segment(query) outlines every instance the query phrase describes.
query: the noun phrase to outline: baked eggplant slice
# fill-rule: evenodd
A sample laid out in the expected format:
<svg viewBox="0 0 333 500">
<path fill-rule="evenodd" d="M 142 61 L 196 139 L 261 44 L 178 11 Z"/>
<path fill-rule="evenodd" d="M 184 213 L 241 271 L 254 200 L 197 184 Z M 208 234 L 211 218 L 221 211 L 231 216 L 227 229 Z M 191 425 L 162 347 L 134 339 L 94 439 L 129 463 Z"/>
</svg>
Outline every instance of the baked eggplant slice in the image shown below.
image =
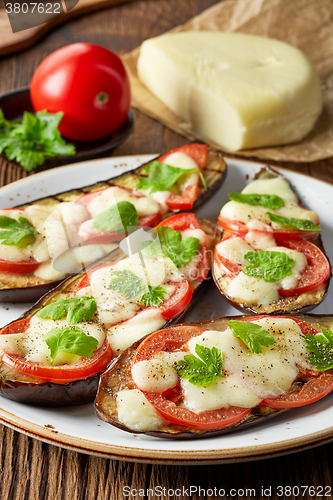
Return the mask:
<svg viewBox="0 0 333 500">
<path fill-rule="evenodd" d="M 25 231 L 24 236 L 19 240 L 5 244 L 8 239 L 2 239 L 0 247 L 0 301 L 5 302 L 30 302 L 36 300 L 66 277 L 82 268 L 81 262 L 83 251 L 85 264 L 94 262 L 117 249 L 119 241 L 125 237 L 126 230 L 120 231 L 118 225 L 110 229 L 110 220 L 106 221 L 105 216 L 111 207 L 115 208 L 119 223 L 129 220 L 131 225 L 154 227 L 158 222 L 174 213 L 191 209 L 195 210 L 210 197 L 221 185 L 226 175 L 226 165 L 220 153 L 204 145 L 194 144 L 181 147 L 131 171 L 108 180 L 36 200 L 30 203 L 0 212 L 0 228 L 6 227 L 8 236 L 8 223 L 12 233 L 19 229 Z M 71 264 L 64 268 L 56 261 L 68 248 L 72 248 Z"/>
<path fill-rule="evenodd" d="M 265 315 L 253 317 L 243 316 L 226 317 L 197 323 L 178 325 L 155 333 L 127 349 L 101 377 L 95 404 L 97 416 L 106 422 L 123 430 L 137 434 L 141 433 L 162 438 L 191 438 L 206 437 L 226 433 L 258 423 L 290 409 L 315 402 L 333 390 L 333 357 L 327 353 L 333 344 L 333 318 L 329 316 L 309 316 L 298 315 L 273 317 Z"/>
<path fill-rule="evenodd" d="M 194 214 L 177 214 L 161 222 L 152 235 L 148 234 L 142 251 L 128 257 L 120 248 L 110 256 L 80 273 L 67 279 L 43 297 L 18 320 L 11 323 L 1 330 L 0 339 L 0 394 L 16 401 L 45 406 L 66 406 L 74 404 L 83 404 L 93 400 L 96 394 L 98 378 L 113 359 L 134 342 L 152 332 L 177 321 L 200 294 L 210 269 L 211 250 L 220 236 L 219 232 L 213 224 L 208 221 L 197 219 Z M 125 242 L 132 250 L 135 243 L 134 233 Z"/>
<path fill-rule="evenodd" d="M 330 265 L 325 255 L 320 236 L 320 227 L 313 223 L 319 223 L 318 215 L 301 207 L 295 194 L 286 180 L 278 173 L 267 167 L 259 172 L 254 182 L 250 183 L 241 193 L 229 193 L 231 201 L 222 208 L 218 223 L 224 227 L 223 239 L 216 247 L 214 255 L 213 274 L 215 283 L 222 296 L 236 308 L 248 313 L 271 314 L 306 312 L 317 306 L 324 298 L 328 289 L 331 272 Z M 284 224 L 276 223 L 268 218 L 283 217 L 288 214 L 301 216 L 301 219 L 291 218 L 284 219 L 295 224 L 293 228 Z M 240 220 L 230 220 L 232 216 L 238 216 Z M 250 222 L 245 223 L 247 216 Z"/>
</svg>

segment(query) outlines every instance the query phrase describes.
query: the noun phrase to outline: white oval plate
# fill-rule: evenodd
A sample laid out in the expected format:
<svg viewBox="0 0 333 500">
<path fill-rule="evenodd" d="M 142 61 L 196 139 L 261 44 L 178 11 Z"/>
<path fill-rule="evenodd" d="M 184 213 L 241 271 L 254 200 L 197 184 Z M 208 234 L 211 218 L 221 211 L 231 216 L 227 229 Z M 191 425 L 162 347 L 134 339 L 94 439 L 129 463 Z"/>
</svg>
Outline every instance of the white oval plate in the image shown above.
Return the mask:
<svg viewBox="0 0 333 500">
<path fill-rule="evenodd" d="M 181 440 L 166 440 L 131 434 L 117 429 L 99 420 L 94 413 L 93 405 L 62 409 L 47 409 L 27 406 L 2 398 L 0 402 L 0 422 L 28 435 L 56 445 L 87 453 L 113 458 L 146 462 L 182 464 L 216 463 L 259 459 L 301 450 L 333 440 L 333 393 L 315 404 L 291 411 L 260 424 L 227 435 L 205 439 Z M 133 168 L 153 157 L 145 155 L 136 157 L 122 157 L 91 161 L 59 168 L 32 176 L 13 183 L 0 189 L 0 207 L 7 207 L 28 202 L 34 199 L 107 179 Z M 283 174 L 293 184 L 305 205 L 318 212 L 322 223 L 324 244 L 329 257 L 333 260 L 333 185 L 284 169 Z M 228 173 L 227 180 L 217 193 L 196 214 L 215 222 L 221 206 L 228 200 L 227 193 L 241 190 L 245 184 L 263 165 L 234 159 L 228 161 Z M 200 321 L 222 316 L 240 314 L 234 308 L 224 301 L 211 281 L 204 296 L 196 307 L 188 313 L 184 321 Z M 0 305 L 0 326 L 5 325 L 26 310 L 29 304 Z M 331 291 L 315 312 L 329 314 L 333 311 L 333 295 Z"/>
</svg>

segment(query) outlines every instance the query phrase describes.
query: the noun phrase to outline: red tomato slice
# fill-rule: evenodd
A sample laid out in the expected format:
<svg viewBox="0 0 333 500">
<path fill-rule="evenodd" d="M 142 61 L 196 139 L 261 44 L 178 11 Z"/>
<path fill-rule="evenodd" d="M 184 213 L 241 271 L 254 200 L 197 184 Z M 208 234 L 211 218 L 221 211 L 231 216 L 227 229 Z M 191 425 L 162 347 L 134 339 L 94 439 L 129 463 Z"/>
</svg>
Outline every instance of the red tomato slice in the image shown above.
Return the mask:
<svg viewBox="0 0 333 500">
<path fill-rule="evenodd" d="M 275 408 L 288 408 L 299 407 L 313 403 L 321 399 L 333 390 L 333 373 L 324 373 L 312 379 L 305 383 L 301 390 L 297 393 L 284 394 L 274 399 L 265 399 L 261 404 Z"/>
<path fill-rule="evenodd" d="M 179 231 L 183 231 L 186 229 L 200 229 L 200 225 L 198 220 L 196 216 L 190 212 L 186 214 L 177 214 L 170 217 L 166 219 L 159 223 L 157 227 L 163 226 L 167 226 L 175 230 Z"/>
<path fill-rule="evenodd" d="M 188 280 L 185 279 L 180 282 L 169 282 L 177 287 L 174 293 L 160 305 L 160 310 L 161 308 L 163 318 L 167 320 L 171 319 L 179 315 L 188 306 L 191 301 L 193 294 Z"/>
<path fill-rule="evenodd" d="M 318 232 L 300 231 L 295 230 L 291 229 L 278 229 L 273 231 L 274 238 L 278 241 L 281 239 L 290 238 L 301 238 L 307 239 L 312 238 L 318 235 Z M 244 235 L 248 233 L 249 229 L 245 224 L 241 222 L 228 219 L 223 217 L 220 214 L 218 217 L 218 225 L 223 229 L 231 231 L 236 233 L 240 235 Z M 264 231 L 256 231 L 259 232 L 266 232 Z"/>
<path fill-rule="evenodd" d="M 279 293 L 286 296 L 297 295 L 318 289 L 329 279 L 331 272 L 329 262 L 321 250 L 315 245 L 305 240 L 301 239 L 299 240 L 284 240 L 280 243 L 285 247 L 304 253 L 307 258 L 308 264 L 302 274 L 300 279 L 297 284 L 296 288 L 289 290 L 280 289 Z"/>
<path fill-rule="evenodd" d="M 0 272 L 6 273 L 23 274 L 30 274 L 34 272 L 41 264 L 41 263 L 34 260 L 23 261 L 19 262 L 12 262 L 0 259 Z"/>
<path fill-rule="evenodd" d="M 172 210 L 188 210 L 192 209 L 194 203 L 197 198 L 199 193 L 199 189 L 198 185 L 191 185 L 187 186 L 181 195 L 174 194 L 172 193 L 166 201 L 167 206 Z"/>
<path fill-rule="evenodd" d="M 99 373 L 105 369 L 113 357 L 113 353 L 106 336 L 106 338 L 102 346 L 94 352 L 92 358 L 84 358 L 80 361 L 76 363 L 57 366 L 50 366 L 39 363 L 33 363 L 17 355 L 8 354 L 0 350 L 0 354 L 3 363 L 15 369 L 17 372 L 36 377 L 42 381 L 47 381 L 55 383 L 64 384 L 77 380 L 83 380 Z M 30 323 L 30 318 L 17 321 L 3 328 L 0 332 L 1 335 L 8 334 L 25 332 L 28 328 Z"/>
<path fill-rule="evenodd" d="M 201 171 L 206 167 L 207 162 L 208 146 L 203 144 L 191 144 L 187 145 L 181 146 L 170 151 L 159 158 L 158 161 L 162 163 L 165 162 L 168 156 L 176 152 L 180 152 L 185 154 L 194 160 L 198 165 Z"/>
<path fill-rule="evenodd" d="M 294 296 L 303 293 L 319 289 L 327 280 L 330 276 L 331 272 L 329 262 L 321 250 L 315 245 L 304 239 L 280 239 L 279 245 L 302 253 L 306 256 L 308 264 L 304 271 L 302 273 L 296 287 L 288 290 L 283 289 L 279 289 L 279 293 L 284 296 Z M 214 257 L 215 261 L 221 270 L 232 279 L 236 277 L 241 270 L 241 267 L 220 255 L 215 247 Z M 236 235 L 232 235 L 225 239 L 233 238 Z"/>
<path fill-rule="evenodd" d="M 209 411 L 204 411 L 197 413 L 177 405 L 174 401 L 167 398 L 169 390 L 162 394 L 142 391 L 145 396 L 148 400 L 162 415 L 168 421 L 189 427 L 206 430 L 221 429 L 235 424 L 243 419 L 251 410 L 251 408 L 230 407 Z M 203 333 L 207 329 L 188 325 L 176 326 L 168 329 L 162 330 L 147 337 L 139 346 L 134 356 L 133 363 L 143 360 L 150 359 L 158 352 L 164 351 L 171 352 L 175 350 L 180 350 L 188 340 Z"/>
</svg>

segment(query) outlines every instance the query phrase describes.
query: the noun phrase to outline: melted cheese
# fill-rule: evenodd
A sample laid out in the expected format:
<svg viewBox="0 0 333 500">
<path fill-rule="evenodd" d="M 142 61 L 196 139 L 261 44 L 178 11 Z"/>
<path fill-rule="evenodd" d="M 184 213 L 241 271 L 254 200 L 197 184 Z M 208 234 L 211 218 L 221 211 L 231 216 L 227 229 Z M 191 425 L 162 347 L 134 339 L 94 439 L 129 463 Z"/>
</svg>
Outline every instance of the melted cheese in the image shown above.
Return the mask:
<svg viewBox="0 0 333 500">
<path fill-rule="evenodd" d="M 133 431 L 148 431 L 152 429 L 157 429 L 166 423 L 162 416 L 156 411 L 154 407 L 145 397 L 142 392 L 136 389 L 131 390 L 125 389 L 115 394 L 117 405 L 118 421 Z"/>
<path fill-rule="evenodd" d="M 45 334 L 55 328 L 62 328 L 70 326 L 65 320 L 58 320 L 56 321 L 33 316 L 30 321 L 29 328 L 23 333 L 4 335 L 0 336 L 0 349 L 5 352 L 22 356 L 27 360 L 34 363 L 40 363 L 51 366 L 50 350 L 47 344 L 43 339 Z M 98 340 L 98 349 L 103 344 L 105 337 L 105 333 L 101 327 L 96 323 L 88 322 L 75 325 L 83 330 L 85 334 L 90 335 Z M 55 358 L 52 366 L 56 366 L 64 364 L 71 364 L 79 361 L 82 357 L 72 354 L 63 352 L 59 352 Z"/>
<path fill-rule="evenodd" d="M 166 353 L 162 352 L 157 354 L 157 356 L 151 359 L 137 362 L 132 366 L 131 372 L 134 383 L 143 391 L 147 391 L 159 393 L 163 392 L 176 386 L 179 377 L 173 367 L 178 361 L 184 358 L 185 352 Z"/>
</svg>

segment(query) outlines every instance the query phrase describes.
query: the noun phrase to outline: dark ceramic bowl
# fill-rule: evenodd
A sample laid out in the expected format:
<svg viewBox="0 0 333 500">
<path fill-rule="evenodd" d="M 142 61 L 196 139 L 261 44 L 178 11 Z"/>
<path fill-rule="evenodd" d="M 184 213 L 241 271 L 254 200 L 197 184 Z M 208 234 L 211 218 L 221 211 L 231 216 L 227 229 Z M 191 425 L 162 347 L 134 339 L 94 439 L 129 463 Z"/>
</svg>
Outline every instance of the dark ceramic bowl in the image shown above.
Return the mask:
<svg viewBox="0 0 333 500">
<path fill-rule="evenodd" d="M 114 133 L 102 139 L 94 141 L 82 141 L 65 140 L 75 145 L 76 149 L 76 154 L 72 156 L 62 156 L 50 158 L 46 158 L 45 163 L 36 169 L 38 171 L 63 165 L 92 159 L 110 156 L 113 151 L 128 137 L 133 127 L 133 116 L 130 111 L 122 126 Z M 0 106 L 6 119 L 11 120 L 21 119 L 24 111 L 34 112 L 30 99 L 29 86 L 21 89 L 11 91 L 0 95 Z M 4 152 L 1 156 L 6 158 Z"/>
</svg>

